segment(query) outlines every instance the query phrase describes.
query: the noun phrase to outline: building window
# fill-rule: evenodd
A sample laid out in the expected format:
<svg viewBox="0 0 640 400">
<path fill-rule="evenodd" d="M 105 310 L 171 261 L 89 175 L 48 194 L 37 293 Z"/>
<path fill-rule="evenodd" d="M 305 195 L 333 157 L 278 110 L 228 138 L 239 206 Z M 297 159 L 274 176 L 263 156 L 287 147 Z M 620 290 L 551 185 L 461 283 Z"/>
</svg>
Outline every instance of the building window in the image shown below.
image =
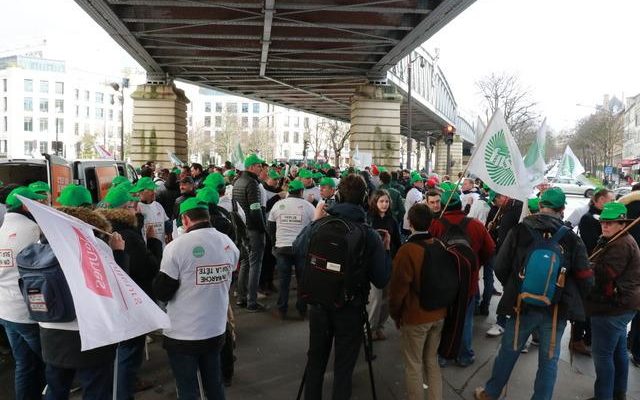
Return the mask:
<svg viewBox="0 0 640 400">
<path fill-rule="evenodd" d="M 6 140 L 0 140 L 0 155 L 6 156 L 7 154 L 7 145 L 8 141 Z"/>
<path fill-rule="evenodd" d="M 74 126 L 74 133 L 77 137 L 79 134 L 79 123 L 75 123 Z"/>
<path fill-rule="evenodd" d="M 48 153 L 48 142 L 44 141 L 40 141 L 42 142 L 39 142 L 39 149 L 41 154 L 45 154 Z"/>
<path fill-rule="evenodd" d="M 33 90 L 33 80 L 31 79 L 24 79 L 24 91 L 27 92 L 32 92 Z"/>
<path fill-rule="evenodd" d="M 260 104 L 258 103 L 253 103 L 252 105 L 253 109 L 253 113 L 259 113 L 260 111 Z"/>
<path fill-rule="evenodd" d="M 248 117 L 242 117 L 241 124 L 242 128 L 248 128 L 248 121 L 249 121 Z"/>
<path fill-rule="evenodd" d="M 33 130 L 33 121 L 32 117 L 24 117 L 24 128 L 23 130 L 27 132 L 32 132 Z"/>
<path fill-rule="evenodd" d="M 227 103 L 226 106 L 227 112 L 232 113 L 237 113 L 237 103 Z"/>
<path fill-rule="evenodd" d="M 25 97 L 24 100 L 24 111 L 33 111 L 32 97 Z"/>
<path fill-rule="evenodd" d="M 252 124 L 253 128 L 257 128 L 258 127 L 260 118 L 258 117 L 253 117 L 253 119 Z"/>
<path fill-rule="evenodd" d="M 299 127 L 299 118 L 297 115 L 294 119 L 294 127 Z"/>
<path fill-rule="evenodd" d="M 205 102 L 204 111 L 208 113 L 211 112 L 211 102 Z"/>
<path fill-rule="evenodd" d="M 95 102 L 99 104 L 102 104 L 104 100 L 104 94 L 100 92 L 96 92 L 95 95 Z"/>
<path fill-rule="evenodd" d="M 90 116 L 90 108 L 91 107 L 87 106 L 85 108 L 85 118 L 87 118 L 87 120 Z"/>
<path fill-rule="evenodd" d="M 8 108 L 8 101 L 7 97 L 3 97 L 3 103 L 2 108 L 3 112 L 7 112 Z"/>
<path fill-rule="evenodd" d="M 41 118 L 39 121 L 40 128 L 40 132 L 48 132 L 48 118 Z"/>
<path fill-rule="evenodd" d="M 215 116 L 215 127 L 219 127 L 218 128 L 222 126 L 222 117 L 220 116 Z"/>
<path fill-rule="evenodd" d="M 80 93 L 79 89 L 74 89 L 74 97 L 77 102 L 79 99 L 80 94 L 78 93 Z"/>
<path fill-rule="evenodd" d="M 306 117 L 304 119 L 304 128 L 307 129 L 309 128 L 309 119 L 310 118 Z"/>
<path fill-rule="evenodd" d="M 75 108 L 75 117 L 79 118 L 80 112 L 80 106 L 76 105 Z"/>
<path fill-rule="evenodd" d="M 211 125 L 211 117 L 209 116 L 205 116 L 204 119 L 204 126 L 206 127 L 210 127 Z"/>
<path fill-rule="evenodd" d="M 223 104 L 220 102 L 216 102 L 215 105 L 215 112 L 220 113 L 221 113 L 223 108 Z"/>
<path fill-rule="evenodd" d="M 115 98 L 114 94 L 110 94 L 109 97 L 109 101 L 111 105 L 115 104 Z"/>
<path fill-rule="evenodd" d="M 56 132 L 57 134 L 64 133 L 64 119 L 62 118 L 56 118 Z"/>
<path fill-rule="evenodd" d="M 52 152 L 53 152 L 58 155 L 62 155 L 63 153 L 63 142 L 61 141 L 53 141 L 51 142 L 51 146 Z"/>
<path fill-rule="evenodd" d="M 55 109 L 56 113 L 64 113 L 64 100 L 60 99 L 56 99 L 55 102 Z"/>
<path fill-rule="evenodd" d="M 284 126 L 287 127 L 289 126 L 290 122 L 290 118 L 291 117 L 287 116 L 284 122 Z"/>
<path fill-rule="evenodd" d="M 87 90 L 85 90 L 84 93 L 84 98 L 86 102 L 90 101 L 90 92 Z"/>
<path fill-rule="evenodd" d="M 242 103 L 242 113 L 248 113 L 249 108 L 249 104 L 247 103 Z"/>
<path fill-rule="evenodd" d="M 104 117 L 104 109 L 102 108 L 96 108 L 95 111 L 95 117 L 98 119 L 103 119 Z"/>
<path fill-rule="evenodd" d="M 40 99 L 39 104 L 39 108 L 40 112 L 47 113 L 48 113 L 49 109 L 48 104 L 49 106 L 49 102 L 48 99 Z"/>
<path fill-rule="evenodd" d="M 283 153 L 284 157 L 284 158 L 288 159 L 289 157 L 289 150 L 287 149 L 285 149 Z"/>
<path fill-rule="evenodd" d="M 3 118 L 3 132 L 7 132 L 8 130 L 8 118 L 9 117 L 5 116 Z"/>
<path fill-rule="evenodd" d="M 37 141 L 33 140 L 29 140 L 31 141 L 24 141 L 24 154 L 27 155 L 32 155 L 36 149 L 37 143 Z"/>
<path fill-rule="evenodd" d="M 49 93 L 49 86 L 48 81 L 42 80 L 40 82 L 40 93 Z"/>
<path fill-rule="evenodd" d="M 108 117 L 109 121 L 113 121 L 113 110 L 111 109 L 109 110 L 108 111 Z"/>
<path fill-rule="evenodd" d="M 299 133 L 300 132 L 296 131 L 294 133 L 294 143 L 299 143 Z"/>
<path fill-rule="evenodd" d="M 288 143 L 289 141 L 289 131 L 284 131 L 283 137 L 283 141 L 284 143 Z"/>
<path fill-rule="evenodd" d="M 64 83 L 62 82 L 56 82 L 55 85 L 55 93 L 61 95 L 65 94 L 64 93 Z"/>
<path fill-rule="evenodd" d="M 3 91 L 7 93 L 8 87 L 7 79 L 5 77 L 3 80 Z"/>
<path fill-rule="evenodd" d="M 85 123 L 84 126 L 84 134 L 89 134 L 91 133 L 90 129 L 90 125 L 89 123 Z"/>
</svg>

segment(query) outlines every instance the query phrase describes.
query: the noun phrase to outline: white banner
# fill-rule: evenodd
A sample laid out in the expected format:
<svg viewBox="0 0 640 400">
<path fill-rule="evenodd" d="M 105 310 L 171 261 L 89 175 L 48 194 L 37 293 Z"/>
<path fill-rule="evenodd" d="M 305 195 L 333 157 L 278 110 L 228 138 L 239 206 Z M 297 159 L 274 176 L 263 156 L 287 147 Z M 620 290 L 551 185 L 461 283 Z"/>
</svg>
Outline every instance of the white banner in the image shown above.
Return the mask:
<svg viewBox="0 0 640 400">
<path fill-rule="evenodd" d="M 526 202 L 531 189 L 528 184 L 527 173 L 521 156 L 504 118 L 503 112 L 499 108 L 493 115 L 483 136 L 477 144 L 468 164 L 468 172 L 478 177 L 493 190 L 498 193 Z"/>
<path fill-rule="evenodd" d="M 112 251 L 108 245 L 94 236 L 92 226 L 52 208 L 20 196 L 19 198 L 31 213 L 47 238 L 62 268 L 73 298 L 81 339 L 81 350 L 84 351 L 123 341 L 158 329 L 170 327 L 170 319 L 137 285 L 115 262 Z"/>
<path fill-rule="evenodd" d="M 544 181 L 545 177 L 544 175 L 546 168 L 545 157 L 546 135 L 546 117 L 542 124 L 538 130 L 533 142 L 529 148 L 524 158 L 524 164 L 528 174 L 529 183 L 532 187 Z"/>
<path fill-rule="evenodd" d="M 585 172 L 584 168 L 569 146 L 567 145 L 563 156 L 558 169 L 557 177 L 566 177 L 575 178 Z"/>
</svg>

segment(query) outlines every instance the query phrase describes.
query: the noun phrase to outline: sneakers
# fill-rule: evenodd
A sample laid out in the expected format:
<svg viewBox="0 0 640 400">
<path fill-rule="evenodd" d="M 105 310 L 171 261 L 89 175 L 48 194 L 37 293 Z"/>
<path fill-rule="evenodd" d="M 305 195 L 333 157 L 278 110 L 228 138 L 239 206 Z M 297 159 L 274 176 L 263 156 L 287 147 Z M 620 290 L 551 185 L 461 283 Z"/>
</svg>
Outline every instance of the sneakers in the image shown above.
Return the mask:
<svg viewBox="0 0 640 400">
<path fill-rule="evenodd" d="M 468 359 L 457 359 L 456 362 L 457 366 L 464 368 L 465 368 L 475 363 L 475 357 L 472 357 Z"/>
<path fill-rule="evenodd" d="M 525 354 L 529 352 L 530 342 L 527 342 L 524 346 L 520 352 L 520 353 Z"/>
<path fill-rule="evenodd" d="M 247 302 L 245 301 L 240 300 L 236 302 L 236 306 L 240 307 L 241 308 L 246 308 L 247 306 Z"/>
<path fill-rule="evenodd" d="M 496 337 L 501 336 L 504 332 L 504 328 L 497 324 L 495 324 L 491 326 L 491 327 L 486 333 L 487 336 L 492 337 Z"/>
<path fill-rule="evenodd" d="M 258 303 L 254 304 L 256 305 L 248 305 L 246 308 L 247 311 L 253 313 L 266 311 L 266 307 L 265 306 Z"/>
<path fill-rule="evenodd" d="M 478 387 L 474 392 L 474 399 L 477 400 L 496 400 L 488 395 L 485 391 L 483 387 Z"/>
</svg>

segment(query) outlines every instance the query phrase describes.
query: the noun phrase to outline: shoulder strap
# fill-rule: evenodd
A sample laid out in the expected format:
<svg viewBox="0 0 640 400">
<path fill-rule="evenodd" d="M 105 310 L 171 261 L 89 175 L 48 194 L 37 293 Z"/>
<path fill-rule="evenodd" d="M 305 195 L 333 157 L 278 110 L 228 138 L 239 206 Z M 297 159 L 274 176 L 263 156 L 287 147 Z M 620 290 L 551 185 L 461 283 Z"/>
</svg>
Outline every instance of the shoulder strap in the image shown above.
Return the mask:
<svg viewBox="0 0 640 400">
<path fill-rule="evenodd" d="M 552 237 L 551 240 L 554 243 L 558 243 L 564 236 L 569 230 L 567 226 L 562 225 L 556 232 Z"/>
</svg>

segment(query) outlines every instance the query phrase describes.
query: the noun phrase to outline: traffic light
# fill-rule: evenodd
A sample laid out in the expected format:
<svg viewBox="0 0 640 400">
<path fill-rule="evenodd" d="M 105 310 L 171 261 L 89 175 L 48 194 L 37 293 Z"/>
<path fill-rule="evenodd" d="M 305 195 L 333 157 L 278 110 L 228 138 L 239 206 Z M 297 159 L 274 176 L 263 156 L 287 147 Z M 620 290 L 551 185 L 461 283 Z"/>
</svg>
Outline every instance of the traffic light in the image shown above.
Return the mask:
<svg viewBox="0 0 640 400">
<path fill-rule="evenodd" d="M 446 125 L 443 129 L 443 134 L 444 140 L 447 145 L 451 145 L 453 143 L 454 139 L 455 131 L 455 127 L 454 127 L 450 125 Z"/>
</svg>

